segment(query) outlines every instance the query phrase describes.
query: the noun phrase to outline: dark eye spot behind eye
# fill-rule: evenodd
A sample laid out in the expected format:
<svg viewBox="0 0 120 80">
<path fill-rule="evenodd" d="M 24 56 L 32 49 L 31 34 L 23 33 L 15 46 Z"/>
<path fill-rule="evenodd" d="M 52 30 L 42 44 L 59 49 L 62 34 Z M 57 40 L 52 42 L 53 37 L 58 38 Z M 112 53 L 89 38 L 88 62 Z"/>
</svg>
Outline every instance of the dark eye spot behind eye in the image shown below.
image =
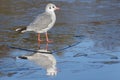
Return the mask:
<svg viewBox="0 0 120 80">
<path fill-rule="evenodd" d="M 48 8 L 51 9 L 51 7 Z"/>
</svg>

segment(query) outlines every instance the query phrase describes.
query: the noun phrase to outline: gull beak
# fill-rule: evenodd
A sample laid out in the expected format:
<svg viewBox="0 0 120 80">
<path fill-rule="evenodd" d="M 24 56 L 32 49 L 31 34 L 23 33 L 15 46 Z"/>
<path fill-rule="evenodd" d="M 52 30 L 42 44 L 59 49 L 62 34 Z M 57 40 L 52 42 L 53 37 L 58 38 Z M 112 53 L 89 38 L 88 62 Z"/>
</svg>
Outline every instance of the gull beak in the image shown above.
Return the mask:
<svg viewBox="0 0 120 80">
<path fill-rule="evenodd" d="M 58 7 L 56 7 L 55 10 L 60 10 L 60 8 Z"/>
</svg>

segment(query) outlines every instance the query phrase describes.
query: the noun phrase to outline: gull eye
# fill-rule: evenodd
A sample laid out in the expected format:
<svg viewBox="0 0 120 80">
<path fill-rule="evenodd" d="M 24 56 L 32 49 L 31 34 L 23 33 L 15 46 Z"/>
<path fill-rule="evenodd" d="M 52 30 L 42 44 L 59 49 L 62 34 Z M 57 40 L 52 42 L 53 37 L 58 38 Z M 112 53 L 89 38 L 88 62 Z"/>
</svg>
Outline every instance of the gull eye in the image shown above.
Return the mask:
<svg viewBox="0 0 120 80">
<path fill-rule="evenodd" d="M 51 9 L 51 7 L 48 8 Z"/>
<path fill-rule="evenodd" d="M 54 5 L 53 8 L 55 8 Z"/>
</svg>

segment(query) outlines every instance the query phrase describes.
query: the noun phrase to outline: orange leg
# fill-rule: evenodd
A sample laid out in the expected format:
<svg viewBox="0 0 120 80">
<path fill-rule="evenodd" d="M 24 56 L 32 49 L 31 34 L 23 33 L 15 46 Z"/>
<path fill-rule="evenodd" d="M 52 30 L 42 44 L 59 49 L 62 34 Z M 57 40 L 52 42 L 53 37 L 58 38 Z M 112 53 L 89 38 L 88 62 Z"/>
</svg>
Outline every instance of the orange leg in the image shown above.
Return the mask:
<svg viewBox="0 0 120 80">
<path fill-rule="evenodd" d="M 48 35 L 46 31 L 46 35 L 45 33 L 46 37 L 46 39 L 47 43 L 51 43 L 54 42 L 48 39 Z"/>
<path fill-rule="evenodd" d="M 40 38 L 40 33 L 38 33 L 38 43 L 42 42 L 42 40 Z"/>
<path fill-rule="evenodd" d="M 48 43 L 46 43 L 46 49 L 48 52 Z"/>
</svg>

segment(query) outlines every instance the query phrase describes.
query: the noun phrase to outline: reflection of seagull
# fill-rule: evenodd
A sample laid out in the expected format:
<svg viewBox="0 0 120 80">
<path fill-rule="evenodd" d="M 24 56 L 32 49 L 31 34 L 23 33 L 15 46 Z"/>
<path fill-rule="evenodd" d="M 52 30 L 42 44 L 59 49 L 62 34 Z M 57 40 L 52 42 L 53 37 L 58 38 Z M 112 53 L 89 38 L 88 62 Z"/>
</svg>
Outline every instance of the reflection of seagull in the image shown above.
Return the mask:
<svg viewBox="0 0 120 80">
<path fill-rule="evenodd" d="M 52 76 L 57 74 L 56 61 L 55 57 L 51 54 L 50 54 L 36 53 L 35 54 L 28 56 L 21 56 L 18 58 L 26 59 L 30 60 L 34 62 L 47 70 L 47 75 L 48 75 Z M 47 52 L 49 52 L 45 50 L 38 50 L 44 52 L 42 51 Z"/>
<path fill-rule="evenodd" d="M 56 19 L 56 16 L 54 11 L 60 9 L 54 5 L 55 4 L 50 3 L 46 6 L 45 11 L 45 12 L 37 16 L 35 20 L 28 26 L 26 27 L 28 28 L 19 28 L 15 30 L 18 31 L 24 32 L 29 31 L 33 31 L 37 33 L 38 33 L 38 41 L 40 42 L 41 41 L 40 37 L 40 33 L 46 33 L 46 41 L 49 42 L 50 42 L 48 38 L 47 31 L 52 28 L 55 23 Z"/>
</svg>

